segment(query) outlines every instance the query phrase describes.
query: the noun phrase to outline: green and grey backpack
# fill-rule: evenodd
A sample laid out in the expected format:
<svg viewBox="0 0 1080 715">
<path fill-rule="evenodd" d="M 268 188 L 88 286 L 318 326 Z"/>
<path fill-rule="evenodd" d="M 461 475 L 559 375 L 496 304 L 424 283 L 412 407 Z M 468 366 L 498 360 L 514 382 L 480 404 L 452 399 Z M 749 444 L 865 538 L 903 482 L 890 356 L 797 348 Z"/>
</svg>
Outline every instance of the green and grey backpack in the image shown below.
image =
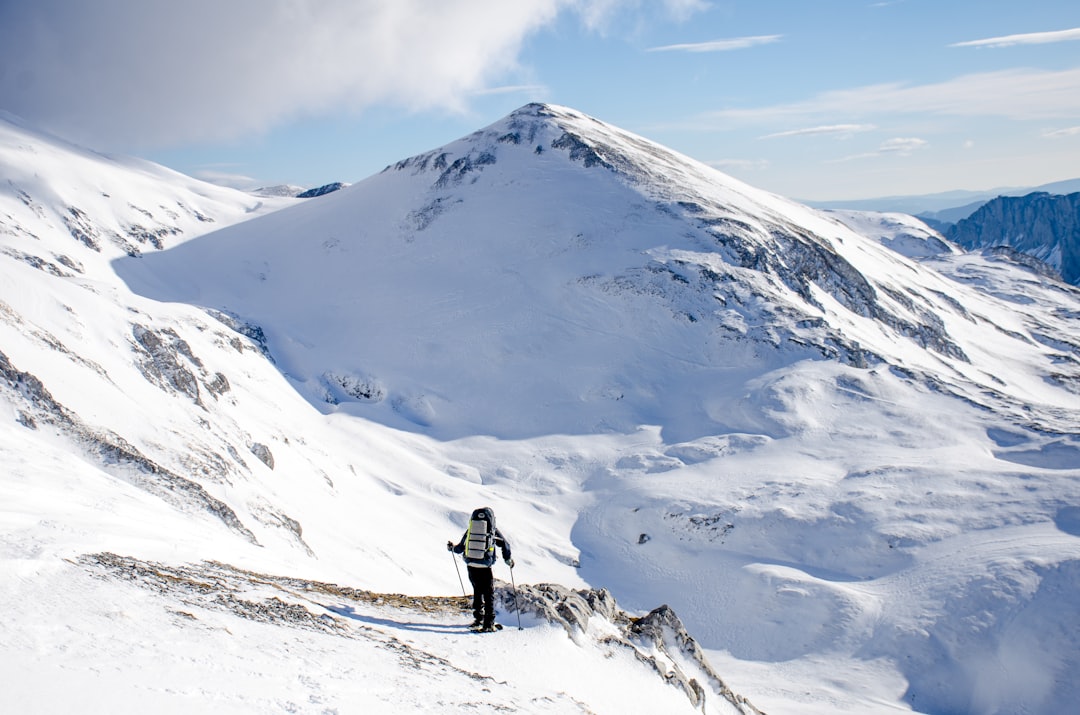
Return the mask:
<svg viewBox="0 0 1080 715">
<path fill-rule="evenodd" d="M 464 557 L 466 563 L 483 566 L 491 566 L 496 562 L 495 547 L 495 517 L 492 509 L 485 507 L 476 509 L 472 514 L 466 534 Z"/>
</svg>

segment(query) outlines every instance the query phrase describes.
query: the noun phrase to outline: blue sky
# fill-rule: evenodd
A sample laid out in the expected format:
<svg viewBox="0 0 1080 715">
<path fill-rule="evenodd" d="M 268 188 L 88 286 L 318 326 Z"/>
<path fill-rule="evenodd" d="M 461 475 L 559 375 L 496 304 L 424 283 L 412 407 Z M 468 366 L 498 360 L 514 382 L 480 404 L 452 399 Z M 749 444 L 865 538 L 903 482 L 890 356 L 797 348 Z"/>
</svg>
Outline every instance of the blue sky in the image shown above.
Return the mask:
<svg viewBox="0 0 1080 715">
<path fill-rule="evenodd" d="M 143 156 L 196 176 L 243 187 L 284 183 L 311 186 L 338 180 L 355 182 L 405 157 L 439 146 L 497 120 L 531 100 L 567 105 L 671 147 L 752 184 L 798 199 L 825 200 L 1034 185 L 1080 176 L 1080 4 L 1074 1 L 924 0 L 192 0 L 38 0 L 32 4 L 0 0 L 0 108 L 92 148 Z"/>
</svg>

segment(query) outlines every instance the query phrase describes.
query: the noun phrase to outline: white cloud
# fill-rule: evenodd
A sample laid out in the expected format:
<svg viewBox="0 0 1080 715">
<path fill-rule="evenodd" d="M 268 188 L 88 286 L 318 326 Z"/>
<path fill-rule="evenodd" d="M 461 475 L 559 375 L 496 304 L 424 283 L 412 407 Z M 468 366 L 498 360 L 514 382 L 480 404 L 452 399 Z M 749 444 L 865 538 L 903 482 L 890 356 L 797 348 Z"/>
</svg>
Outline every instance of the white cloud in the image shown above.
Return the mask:
<svg viewBox="0 0 1080 715">
<path fill-rule="evenodd" d="M 759 139 L 767 139 L 800 136 L 831 135 L 845 137 L 858 133 L 875 130 L 876 126 L 872 124 L 837 124 L 812 127 L 785 131 L 764 135 Z"/>
<path fill-rule="evenodd" d="M 901 156 L 908 156 L 915 150 L 924 147 L 928 142 L 920 138 L 893 138 L 882 143 L 878 150 L 877 154 L 893 154 Z"/>
<path fill-rule="evenodd" d="M 899 137 L 886 140 L 874 151 L 866 152 L 831 160 L 826 163 L 837 163 L 861 159 L 888 156 L 896 156 L 903 157 L 910 156 L 913 152 L 926 146 L 928 142 L 924 139 L 912 137 Z"/>
<path fill-rule="evenodd" d="M 200 168 L 193 172 L 193 176 L 202 180 L 215 184 L 243 190 L 247 190 L 255 187 L 257 183 L 256 179 L 246 175 L 224 171 L 213 168 Z"/>
<path fill-rule="evenodd" d="M 696 43 L 676 44 L 650 48 L 646 51 L 653 52 L 681 51 L 695 53 L 729 51 L 747 48 L 779 41 L 783 35 L 764 35 L 733 38 Z"/>
<path fill-rule="evenodd" d="M 993 116 L 1019 120 L 1073 117 L 1080 115 L 1080 68 L 1062 70 L 1017 69 L 966 75 L 938 83 L 918 85 L 884 84 L 825 92 L 803 101 L 761 107 L 719 110 L 702 115 L 690 124 L 701 129 L 729 126 L 733 123 L 759 124 L 772 121 L 790 123 L 794 120 L 836 116 L 856 117 L 895 114 L 927 114 L 965 116 Z"/>
<path fill-rule="evenodd" d="M 285 121 L 345 109 L 358 112 L 376 105 L 398 106 L 413 111 L 435 109 L 462 111 L 470 96 L 513 78 L 523 40 L 566 12 L 597 18 L 639 8 L 641 0 L 279 0 L 101 0 L 97 2 L 37 0 L 30 2 L 0 2 L 0 93 L 5 109 L 74 140 L 105 148 L 118 145 L 132 149 L 194 141 L 229 139 L 266 130 Z M 700 0 L 667 0 L 657 8 L 671 16 L 682 16 L 705 7 Z"/>
<path fill-rule="evenodd" d="M 1080 27 L 1067 30 L 1019 34 L 955 43 L 948 46 L 953 47 L 991 47 L 996 48 L 1020 45 L 1053 43 L 1074 40 L 1080 40 Z"/>
<path fill-rule="evenodd" d="M 1044 132 L 1043 137 L 1046 138 L 1059 138 L 1069 136 L 1075 136 L 1080 135 L 1080 126 L 1072 127 Z"/>
</svg>

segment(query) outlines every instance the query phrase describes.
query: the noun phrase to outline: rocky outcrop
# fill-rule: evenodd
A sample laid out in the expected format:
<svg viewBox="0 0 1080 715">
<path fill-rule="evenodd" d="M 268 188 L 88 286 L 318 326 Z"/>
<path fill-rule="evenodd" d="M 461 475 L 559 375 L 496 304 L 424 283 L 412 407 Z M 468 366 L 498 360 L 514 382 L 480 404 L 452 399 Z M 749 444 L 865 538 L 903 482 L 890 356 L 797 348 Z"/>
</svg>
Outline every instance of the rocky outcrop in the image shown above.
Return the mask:
<svg viewBox="0 0 1080 715">
<path fill-rule="evenodd" d="M 695 707 L 704 710 L 705 701 L 710 696 L 723 698 L 739 713 L 746 715 L 765 715 L 745 698 L 731 690 L 708 662 L 703 651 L 671 608 L 664 604 L 642 617 L 633 617 L 619 608 L 613 596 L 605 589 L 572 590 L 557 584 L 543 584 L 508 587 L 504 583 L 496 593 L 506 610 L 527 614 L 562 626 L 577 643 L 591 634 L 606 645 L 630 649 L 636 658 L 671 685 L 680 689 Z M 590 625 L 595 618 L 604 625 L 590 632 Z"/>
<path fill-rule="evenodd" d="M 185 395 L 201 407 L 206 407 L 202 401 L 200 385 L 215 399 L 230 390 L 229 382 L 222 373 L 208 374 L 201 360 L 193 354 L 188 343 L 172 328 L 155 330 L 134 324 L 132 332 L 134 340 L 133 348 L 137 357 L 140 370 L 147 380 L 165 390 Z"/>
<path fill-rule="evenodd" d="M 1021 197 L 999 197 L 985 204 L 967 218 L 960 221 L 948 230 L 947 237 L 966 248 L 971 249 L 1006 246 L 1039 259 L 1060 272 L 1063 280 L 1074 285 L 1080 285 L 1080 193 L 1059 195 L 1037 192 Z"/>
<path fill-rule="evenodd" d="M 18 422 L 30 430 L 50 426 L 82 447 L 83 451 L 94 458 L 101 469 L 129 482 L 179 508 L 207 512 L 253 544 L 257 539 L 228 505 L 212 496 L 199 484 L 172 472 L 142 454 L 137 448 L 122 437 L 109 431 L 96 429 L 86 424 L 74 413 L 55 399 L 39 378 L 14 366 L 4 353 L 0 351 L 0 397 L 7 397 L 17 409 Z"/>
<path fill-rule="evenodd" d="M 164 598 L 163 604 L 193 621 L 199 619 L 190 610 L 208 609 L 275 626 L 316 631 L 349 639 L 370 639 L 400 647 L 401 641 L 389 634 L 397 623 L 415 629 L 417 615 L 464 617 L 469 608 L 464 597 L 420 596 L 380 593 L 323 582 L 253 572 L 220 562 L 174 565 L 106 552 L 80 556 L 76 563 L 101 578 L 129 582 Z M 708 711 L 765 715 L 744 697 L 732 691 L 709 664 L 704 653 L 671 608 L 664 605 L 637 619 L 621 610 L 608 590 L 574 590 L 555 584 L 521 585 L 516 588 L 500 583 L 496 595 L 504 610 L 524 614 L 562 626 L 577 644 L 593 643 L 609 649 L 628 649 L 647 670 L 683 692 L 696 709 L 706 712 L 706 698 L 721 697 L 721 706 Z M 436 665 L 436 670 L 457 668 L 451 663 L 412 644 L 412 660 L 419 658 Z M 477 672 L 474 678 L 485 682 L 491 677 Z M 350 627 L 351 620 L 360 621 L 361 627 Z"/>
<path fill-rule="evenodd" d="M 300 193 L 296 194 L 296 198 L 305 199 L 319 197 L 345 188 L 346 184 L 339 182 L 335 182 L 307 190 Z"/>
</svg>

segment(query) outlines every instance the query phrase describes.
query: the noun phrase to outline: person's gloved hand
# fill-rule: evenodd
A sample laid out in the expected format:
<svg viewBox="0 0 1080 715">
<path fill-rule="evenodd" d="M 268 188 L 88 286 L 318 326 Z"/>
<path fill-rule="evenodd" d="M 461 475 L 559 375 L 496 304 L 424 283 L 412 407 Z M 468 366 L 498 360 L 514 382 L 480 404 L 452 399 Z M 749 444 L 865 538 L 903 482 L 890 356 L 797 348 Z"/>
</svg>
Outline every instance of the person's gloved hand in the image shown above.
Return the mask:
<svg viewBox="0 0 1080 715">
<path fill-rule="evenodd" d="M 509 558 L 505 560 L 506 565 L 512 569 L 514 566 L 514 560 L 511 558 Z"/>
<path fill-rule="evenodd" d="M 452 541 L 448 541 L 447 544 L 447 550 L 452 552 L 454 547 L 454 545 Z"/>
</svg>

